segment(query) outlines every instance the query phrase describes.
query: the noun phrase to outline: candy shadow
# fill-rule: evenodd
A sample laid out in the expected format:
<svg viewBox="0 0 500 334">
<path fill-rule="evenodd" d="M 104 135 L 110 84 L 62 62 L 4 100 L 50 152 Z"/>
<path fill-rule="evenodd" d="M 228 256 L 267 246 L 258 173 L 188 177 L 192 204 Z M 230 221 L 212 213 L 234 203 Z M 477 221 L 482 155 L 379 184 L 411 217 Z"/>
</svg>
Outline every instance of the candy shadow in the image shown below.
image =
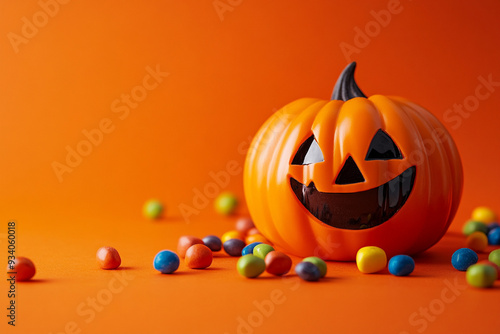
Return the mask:
<svg viewBox="0 0 500 334">
<path fill-rule="evenodd" d="M 44 283 L 48 283 L 56 281 L 57 280 L 51 279 L 31 279 L 27 281 L 16 281 L 16 284 L 33 284 Z"/>
</svg>

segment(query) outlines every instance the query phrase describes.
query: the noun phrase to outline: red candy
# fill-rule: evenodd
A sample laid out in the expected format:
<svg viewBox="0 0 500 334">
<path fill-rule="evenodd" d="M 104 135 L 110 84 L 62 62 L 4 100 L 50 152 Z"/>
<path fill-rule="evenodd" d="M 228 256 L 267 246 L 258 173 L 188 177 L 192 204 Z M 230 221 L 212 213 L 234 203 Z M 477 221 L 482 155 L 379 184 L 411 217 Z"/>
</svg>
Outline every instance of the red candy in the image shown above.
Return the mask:
<svg viewBox="0 0 500 334">
<path fill-rule="evenodd" d="M 7 272 L 16 272 L 16 274 L 7 274 L 10 275 L 14 275 L 17 282 L 30 280 L 35 274 L 37 272 L 33 263 L 30 259 L 23 257 L 16 257 L 12 268 L 10 264 L 7 267 Z"/>
<path fill-rule="evenodd" d="M 292 261 L 290 257 L 284 253 L 277 251 L 271 251 L 265 256 L 266 270 L 267 272 L 273 275 L 279 276 L 287 274 L 290 270 L 292 266 Z"/>
<path fill-rule="evenodd" d="M 203 269 L 208 267 L 211 265 L 213 258 L 212 251 L 206 246 L 202 244 L 195 244 L 188 248 L 185 255 L 185 262 L 188 267 L 192 269 Z"/>
<path fill-rule="evenodd" d="M 251 218 L 249 217 L 242 217 L 238 219 L 235 225 L 235 229 L 243 233 L 243 234 L 247 234 L 247 232 L 251 229 L 255 227 L 253 222 Z"/>
<path fill-rule="evenodd" d="M 179 257 L 184 258 L 186 255 L 186 251 L 192 246 L 196 244 L 204 244 L 204 242 L 199 238 L 191 236 L 181 236 L 179 239 L 177 249 L 177 253 Z"/>
<path fill-rule="evenodd" d="M 99 248 L 96 254 L 96 259 L 99 267 L 103 269 L 115 269 L 119 267 L 121 263 L 121 259 L 119 254 L 117 250 L 115 248 L 106 246 L 104 247 Z"/>
</svg>

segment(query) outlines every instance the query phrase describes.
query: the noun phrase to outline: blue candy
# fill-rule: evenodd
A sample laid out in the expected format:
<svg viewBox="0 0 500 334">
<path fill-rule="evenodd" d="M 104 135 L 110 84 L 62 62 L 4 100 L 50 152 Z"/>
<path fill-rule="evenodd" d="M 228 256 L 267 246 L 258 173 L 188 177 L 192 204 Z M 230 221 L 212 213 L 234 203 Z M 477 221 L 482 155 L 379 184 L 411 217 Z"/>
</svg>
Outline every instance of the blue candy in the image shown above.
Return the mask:
<svg viewBox="0 0 500 334">
<path fill-rule="evenodd" d="M 204 243 L 211 251 L 216 252 L 221 250 L 222 248 L 222 243 L 220 239 L 216 236 L 212 235 L 205 236 L 202 240 Z"/>
<path fill-rule="evenodd" d="M 489 231 L 488 236 L 488 244 L 491 245 L 496 245 L 494 246 L 500 245 L 500 227 L 497 227 Z"/>
<path fill-rule="evenodd" d="M 487 225 L 487 231 L 489 232 L 494 229 L 500 227 L 500 224 L 497 222 L 493 222 Z"/>
<path fill-rule="evenodd" d="M 472 265 L 473 264 L 477 263 L 478 259 L 478 255 L 472 250 L 468 248 L 461 248 L 454 252 L 452 256 L 451 262 L 454 268 L 460 271 L 466 271 L 468 267 Z"/>
<path fill-rule="evenodd" d="M 155 269 L 159 271 L 163 274 L 169 274 L 174 272 L 178 269 L 180 262 L 179 258 L 177 254 L 169 250 L 163 250 L 156 254 L 153 264 Z"/>
<path fill-rule="evenodd" d="M 388 269 L 390 273 L 396 276 L 406 276 L 412 273 L 415 267 L 415 263 L 413 259 L 409 256 L 405 255 L 396 255 L 390 259 L 388 265 Z"/>
<path fill-rule="evenodd" d="M 263 243 L 261 242 L 254 242 L 250 244 L 249 244 L 243 248 L 242 253 L 243 257 L 244 255 L 253 254 L 253 250 L 256 245 Z"/>
<path fill-rule="evenodd" d="M 319 268 L 314 264 L 310 262 L 300 262 L 300 263 L 296 265 L 295 270 L 296 274 L 302 279 L 306 281 L 318 281 L 321 276 L 321 273 Z"/>
</svg>

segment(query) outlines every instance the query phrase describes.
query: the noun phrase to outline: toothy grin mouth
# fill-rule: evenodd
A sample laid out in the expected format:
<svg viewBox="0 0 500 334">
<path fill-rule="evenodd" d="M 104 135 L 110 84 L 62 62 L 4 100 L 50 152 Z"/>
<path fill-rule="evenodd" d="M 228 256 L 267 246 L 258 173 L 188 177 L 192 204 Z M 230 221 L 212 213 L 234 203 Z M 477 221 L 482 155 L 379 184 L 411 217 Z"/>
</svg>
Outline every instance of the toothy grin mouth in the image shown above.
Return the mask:
<svg viewBox="0 0 500 334">
<path fill-rule="evenodd" d="M 323 223 L 336 228 L 354 230 L 370 228 L 377 226 L 387 221 L 398 212 L 405 203 L 409 196 L 413 188 L 416 171 L 416 167 L 412 166 L 390 181 L 375 188 L 363 191 L 350 193 L 335 193 L 321 192 L 317 190 L 313 182 L 307 186 L 290 177 L 290 184 L 293 191 L 298 199 L 310 213 Z"/>
</svg>

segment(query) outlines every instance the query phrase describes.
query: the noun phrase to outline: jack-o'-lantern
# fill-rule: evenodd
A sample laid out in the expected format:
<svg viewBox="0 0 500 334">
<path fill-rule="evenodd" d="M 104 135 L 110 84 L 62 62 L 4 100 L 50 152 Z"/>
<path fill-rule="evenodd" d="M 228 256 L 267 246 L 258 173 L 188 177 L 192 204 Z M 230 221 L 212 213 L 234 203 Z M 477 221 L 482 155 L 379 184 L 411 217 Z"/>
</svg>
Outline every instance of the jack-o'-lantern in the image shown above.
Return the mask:
<svg viewBox="0 0 500 334">
<path fill-rule="evenodd" d="M 461 197 L 463 180 L 462 165 L 455 143 L 442 124 L 427 110 L 403 98 L 378 95 L 366 97 L 354 81 L 355 63 L 350 63 L 342 73 L 335 86 L 331 100 L 304 98 L 288 104 L 269 118 L 254 137 L 246 159 L 244 177 L 245 196 L 251 216 L 260 232 L 277 246 L 290 253 L 302 257 L 314 255 L 329 260 L 354 261 L 358 249 L 365 246 L 378 246 L 385 250 L 389 256 L 397 254 L 413 254 L 426 250 L 440 240 L 454 217 Z"/>
</svg>

